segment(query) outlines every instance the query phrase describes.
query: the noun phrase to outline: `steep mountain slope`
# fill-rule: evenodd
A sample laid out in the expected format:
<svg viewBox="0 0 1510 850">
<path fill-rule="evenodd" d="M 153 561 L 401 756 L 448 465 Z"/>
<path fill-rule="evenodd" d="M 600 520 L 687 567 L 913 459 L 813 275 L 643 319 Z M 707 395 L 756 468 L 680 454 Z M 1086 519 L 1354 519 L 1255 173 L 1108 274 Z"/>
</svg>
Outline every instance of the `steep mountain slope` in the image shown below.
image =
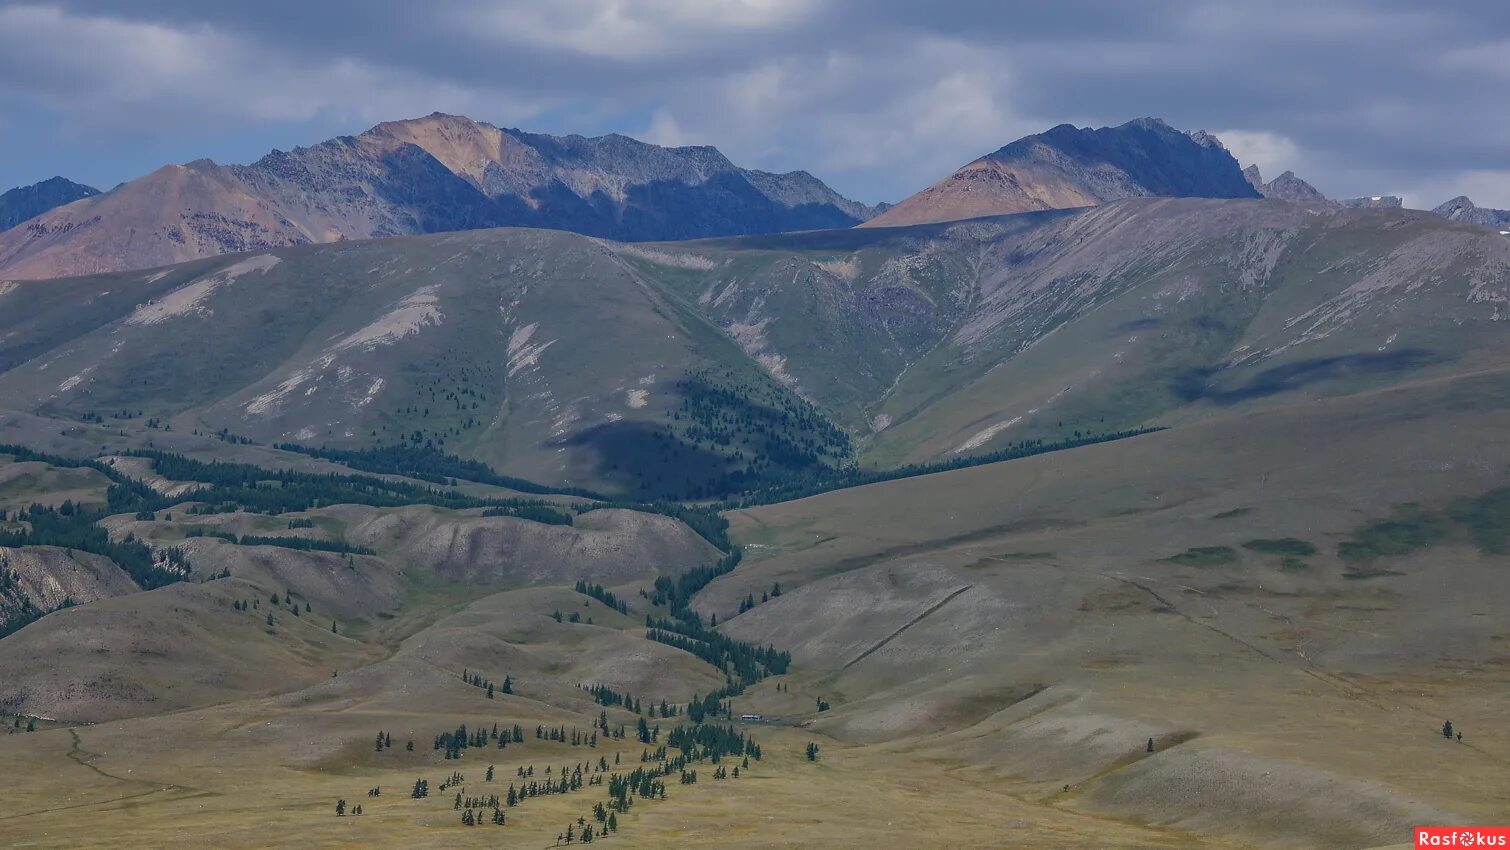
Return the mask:
<svg viewBox="0 0 1510 850">
<path fill-rule="evenodd" d="M 175 416 L 174 429 L 226 430 L 261 441 L 350 446 L 404 442 L 466 453 L 532 479 L 611 485 L 647 496 L 694 493 L 753 464 L 798 465 L 820 462 L 844 438 L 678 297 L 645 281 L 634 264 L 675 257 L 556 231 L 499 230 L 412 239 L 368 241 L 208 260 L 160 271 L 16 285 L 4 297 L 5 369 L 41 409 L 80 418 L 130 407 Z M 737 445 L 723 437 L 728 416 L 739 419 Z"/>
<path fill-rule="evenodd" d="M 865 223 L 873 227 L 909 225 L 1040 210 L 1089 206 L 1123 198 L 1150 196 L 1241 198 L 1257 197 L 1236 162 L 1216 138 L 1203 132 L 1183 133 L 1156 119 L 1144 117 L 1116 127 L 1080 128 L 1067 124 L 1016 141 L 969 164 L 938 183 L 901 202 Z"/>
<path fill-rule="evenodd" d="M 128 574 L 108 559 L 98 555 L 45 546 L 15 548 L 0 546 L 0 637 L 33 617 L 65 607 L 82 604 L 139 590 Z"/>
<path fill-rule="evenodd" d="M 1410 211 L 1343 212 L 1275 202 L 1135 198 L 1077 212 L 1044 213 L 898 230 L 795 235 L 710 244 L 703 252 L 716 263 L 723 255 L 709 248 L 743 247 L 729 257 L 731 272 L 716 280 L 687 274 L 687 291 L 746 348 L 860 437 L 861 460 L 877 466 L 971 455 L 1025 440 L 1056 440 L 1150 423 L 1165 423 L 1357 390 L 1507 356 L 1500 328 L 1510 284 L 1510 247 L 1492 234 Z M 735 274 L 737 263 L 758 261 L 759 267 Z"/>
<path fill-rule="evenodd" d="M 787 480 L 857 459 L 872 466 L 962 458 L 1028 441 L 1054 441 L 1343 394 L 1502 360 L 1510 351 L 1500 327 L 1510 302 L 1510 243 L 1489 231 L 1411 210 L 1333 210 L 1275 201 L 1143 198 L 1094 207 L 907 228 L 855 229 L 659 245 L 622 245 L 561 232 L 510 229 L 297 248 L 189 263 L 159 271 L 12 285 L 0 297 L 0 393 L 15 410 L 87 420 L 124 409 L 169 421 L 175 430 L 224 430 L 260 441 L 349 447 L 403 442 L 479 458 L 516 475 L 649 497 L 708 497 Z"/>
<path fill-rule="evenodd" d="M 56 208 L 80 199 L 98 195 L 99 191 L 91 187 L 73 182 L 61 177 L 54 177 L 29 186 L 12 188 L 0 195 L 0 231 L 8 229 L 22 222 Z"/>
<path fill-rule="evenodd" d="M 869 217 L 872 209 L 844 198 L 805 172 L 778 175 L 739 169 L 712 147 L 663 148 L 618 135 L 593 138 L 533 135 L 439 113 L 424 118 L 381 124 L 358 136 L 338 138 L 289 152 L 276 151 L 249 166 L 221 166 L 207 160 L 165 167 L 80 205 L 54 210 L 0 235 L 0 277 L 27 279 L 144 268 L 221 254 L 290 245 L 512 225 L 561 229 L 625 240 L 673 239 L 849 226 Z"/>
<path fill-rule="evenodd" d="M 1503 210 L 1477 207 L 1467 196 L 1458 196 L 1433 209 L 1432 212 L 1454 221 L 1459 221 L 1478 225 L 1501 231 L 1510 230 L 1510 210 Z"/>
</svg>

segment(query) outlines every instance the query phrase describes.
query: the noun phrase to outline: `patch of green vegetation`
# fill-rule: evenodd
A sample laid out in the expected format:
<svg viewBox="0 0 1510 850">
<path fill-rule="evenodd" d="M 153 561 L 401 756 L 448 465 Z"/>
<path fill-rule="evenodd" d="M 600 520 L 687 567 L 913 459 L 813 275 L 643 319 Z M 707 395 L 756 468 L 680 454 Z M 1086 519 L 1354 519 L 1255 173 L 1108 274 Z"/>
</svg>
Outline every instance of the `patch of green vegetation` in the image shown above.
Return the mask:
<svg viewBox="0 0 1510 850">
<path fill-rule="evenodd" d="M 1167 561 L 1185 566 L 1204 567 L 1213 567 L 1233 563 L 1237 558 L 1237 553 L 1232 548 L 1224 546 L 1209 546 L 1207 547 L 1192 547 L 1183 552 L 1165 559 Z"/>
<path fill-rule="evenodd" d="M 37 504 L 20 515 L 27 525 L 24 529 L 0 533 L 0 547 L 47 546 L 83 551 L 103 556 L 114 562 L 144 589 L 153 589 L 179 580 L 190 571 L 189 561 L 177 547 L 170 548 L 160 561 L 151 548 L 130 534 L 120 541 L 112 540 L 108 532 L 97 523 L 107 514 L 82 509 L 66 501 L 56 510 Z"/>
<path fill-rule="evenodd" d="M 1309 570 L 1310 566 L 1307 562 L 1300 558 L 1290 556 L 1286 556 L 1282 558 L 1280 566 L 1281 570 L 1287 572 L 1301 572 Z"/>
<path fill-rule="evenodd" d="M 236 543 L 243 546 L 272 546 L 305 551 L 319 551 L 349 554 L 376 555 L 375 551 L 366 547 L 352 545 L 342 541 L 329 541 L 316 539 L 279 536 L 260 536 L 242 535 Z"/>
<path fill-rule="evenodd" d="M 850 465 L 852 452 L 848 436 L 808 402 L 787 389 L 768 381 L 746 380 L 731 372 L 700 371 L 676 382 L 675 391 L 682 401 L 677 409 L 668 412 L 665 423 L 622 421 L 599 426 L 575 437 L 573 443 L 591 447 L 600 460 L 599 473 L 618 484 L 621 491 L 641 500 L 693 500 L 730 498 L 751 492 L 777 490 L 829 477 L 833 471 Z"/>
<path fill-rule="evenodd" d="M 1052 442 L 1037 439 L 1025 440 L 995 451 L 942 462 L 909 465 L 887 470 L 864 470 L 853 467 L 831 469 L 817 477 L 793 480 L 776 487 L 755 491 L 744 498 L 727 501 L 718 506 L 722 509 L 738 509 L 792 500 L 837 490 L 1018 459 L 1128 438 L 1164 430 L 1161 426 L 1102 433 L 1083 433 L 1069 439 Z"/>
<path fill-rule="evenodd" d="M 1055 558 L 1055 552 L 1010 552 L 999 555 L 998 558 L 1005 560 L 1043 560 Z"/>
<path fill-rule="evenodd" d="M 500 474 L 484 463 L 448 454 L 429 445 L 396 444 L 368 449 L 352 450 L 308 447 L 290 443 L 277 444 L 275 448 L 333 461 L 364 472 L 401 475 L 443 485 L 455 485 L 457 479 L 491 485 L 533 494 L 560 494 L 592 499 L 603 498 L 598 494 L 581 488 L 565 487 L 551 487 L 517 477 Z"/>
<path fill-rule="evenodd" d="M 1278 539 L 1254 539 L 1243 544 L 1243 548 L 1262 553 L 1298 557 L 1304 557 L 1316 554 L 1317 550 L 1315 546 L 1306 541 L 1295 538 L 1282 538 Z"/>
<path fill-rule="evenodd" d="M 545 524 L 564 525 L 573 525 L 572 514 L 552 507 L 526 505 L 518 507 L 501 507 L 489 508 L 482 514 L 486 517 L 495 517 L 504 516 L 525 519 Z"/>
<path fill-rule="evenodd" d="M 1466 527 L 1470 539 L 1483 553 L 1500 555 L 1510 554 L 1510 487 L 1502 487 L 1475 498 L 1461 499 L 1451 505 L 1448 512 L 1451 518 Z"/>
<path fill-rule="evenodd" d="M 1402 555 L 1425 548 L 1439 541 L 1449 533 L 1450 525 L 1445 518 L 1422 511 L 1416 504 L 1399 505 L 1391 518 L 1367 522 L 1353 531 L 1350 539 L 1339 544 L 1338 555 L 1347 564 L 1360 564 L 1369 562 L 1379 557 Z"/>
<path fill-rule="evenodd" d="M 237 535 L 231 532 L 222 531 L 215 529 L 209 529 L 202 527 L 194 527 L 187 530 L 184 535 L 185 539 L 196 538 L 206 538 L 204 537 L 219 539 L 234 544 L 238 541 Z"/>
<path fill-rule="evenodd" d="M 1224 511 L 1213 515 L 1210 519 L 1215 520 L 1220 520 L 1240 517 L 1251 513 L 1252 508 L 1246 507 L 1240 507 Z"/>
</svg>

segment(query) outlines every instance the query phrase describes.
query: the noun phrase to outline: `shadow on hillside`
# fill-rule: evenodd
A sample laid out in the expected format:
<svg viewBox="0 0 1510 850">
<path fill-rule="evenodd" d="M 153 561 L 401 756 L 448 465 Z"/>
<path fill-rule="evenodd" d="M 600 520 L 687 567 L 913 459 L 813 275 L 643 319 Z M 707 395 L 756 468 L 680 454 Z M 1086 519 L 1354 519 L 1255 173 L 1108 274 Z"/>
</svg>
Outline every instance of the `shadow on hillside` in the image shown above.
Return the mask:
<svg viewBox="0 0 1510 850">
<path fill-rule="evenodd" d="M 1060 210 L 1056 209 L 905 226 L 857 228 L 762 234 L 736 237 L 722 237 L 704 241 L 711 246 L 728 249 L 746 249 L 796 251 L 857 251 L 865 248 L 895 244 L 909 244 L 916 241 L 940 238 L 949 231 L 981 224 L 989 224 L 1000 228 L 1002 235 L 1027 230 L 1053 219 L 1083 212 L 1083 209 Z"/>
<path fill-rule="evenodd" d="M 612 488 L 627 498 L 648 500 L 702 498 L 719 494 L 727 476 L 728 461 L 717 453 L 688 443 L 678 438 L 669 428 L 644 422 L 618 421 L 594 425 L 551 445 L 586 449 L 597 477 L 612 484 Z"/>
<path fill-rule="evenodd" d="M 1374 352 L 1308 359 L 1272 367 L 1259 372 L 1244 383 L 1226 388 L 1213 385 L 1212 378 L 1220 375 L 1224 369 L 1192 369 L 1174 379 L 1173 390 L 1181 400 L 1187 402 L 1204 401 L 1224 406 L 1298 390 L 1308 386 L 1336 380 L 1366 378 L 1407 372 L 1441 361 L 1439 356 L 1425 349 L 1408 348 L 1395 351 L 1378 353 Z"/>
</svg>

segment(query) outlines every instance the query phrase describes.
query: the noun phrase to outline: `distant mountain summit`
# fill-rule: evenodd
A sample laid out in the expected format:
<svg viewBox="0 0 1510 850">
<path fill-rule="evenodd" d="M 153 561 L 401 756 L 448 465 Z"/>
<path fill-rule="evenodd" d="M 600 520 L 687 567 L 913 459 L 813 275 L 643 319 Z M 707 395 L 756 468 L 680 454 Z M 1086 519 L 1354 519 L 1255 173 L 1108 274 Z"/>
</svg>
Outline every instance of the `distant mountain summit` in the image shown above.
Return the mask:
<svg viewBox="0 0 1510 850">
<path fill-rule="evenodd" d="M 738 168 L 713 147 L 660 147 L 620 135 L 556 137 L 500 128 L 463 117 L 436 113 L 423 118 L 383 123 L 357 136 L 338 137 L 307 148 L 273 152 L 254 164 L 223 166 L 207 160 L 167 166 L 81 204 L 32 216 L 0 235 L 0 277 L 41 278 L 152 267 L 219 254 L 299 244 L 505 226 L 552 228 L 626 241 L 683 239 L 851 226 L 869 217 L 874 209 L 843 197 L 806 172 L 775 174 Z"/>
<path fill-rule="evenodd" d="M 99 190 L 57 176 L 29 186 L 14 188 L 0 195 L 0 230 L 4 230 L 53 209 L 83 198 L 99 195 Z"/>
<path fill-rule="evenodd" d="M 1203 131 L 1183 132 L 1156 118 L 1141 118 L 1119 126 L 1093 129 L 1064 124 L 1037 135 L 1027 136 L 970 163 L 944 179 L 866 222 L 866 226 L 897 226 L 1039 210 L 1091 206 L 1118 199 L 1147 196 L 1228 198 L 1256 198 L 1260 196 L 1245 178 L 1238 163 L 1216 137 Z"/>
<path fill-rule="evenodd" d="M 1257 192 L 1264 197 L 1302 203 L 1309 203 L 1336 206 L 1337 204 L 1307 182 L 1295 175 L 1293 171 L 1286 171 L 1272 181 L 1265 183 L 1257 166 L 1251 165 L 1242 171 L 1244 176 Z"/>
<path fill-rule="evenodd" d="M 1459 196 L 1446 202 L 1431 211 L 1436 214 L 1452 220 L 1470 223 L 1502 231 L 1510 230 L 1510 210 L 1504 210 L 1478 207 L 1466 196 Z"/>
</svg>

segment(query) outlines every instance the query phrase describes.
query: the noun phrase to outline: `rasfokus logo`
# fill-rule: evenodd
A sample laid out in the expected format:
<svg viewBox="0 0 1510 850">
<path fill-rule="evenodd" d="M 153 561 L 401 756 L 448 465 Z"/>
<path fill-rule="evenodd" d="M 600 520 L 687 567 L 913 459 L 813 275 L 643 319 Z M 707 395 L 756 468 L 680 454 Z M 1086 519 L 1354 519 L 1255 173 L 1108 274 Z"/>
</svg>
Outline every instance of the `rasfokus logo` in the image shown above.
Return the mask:
<svg viewBox="0 0 1510 850">
<path fill-rule="evenodd" d="M 1446 826 L 1422 826 L 1414 828 L 1415 844 L 1417 850 L 1421 848 L 1485 848 L 1510 847 L 1510 827 Z"/>
</svg>

